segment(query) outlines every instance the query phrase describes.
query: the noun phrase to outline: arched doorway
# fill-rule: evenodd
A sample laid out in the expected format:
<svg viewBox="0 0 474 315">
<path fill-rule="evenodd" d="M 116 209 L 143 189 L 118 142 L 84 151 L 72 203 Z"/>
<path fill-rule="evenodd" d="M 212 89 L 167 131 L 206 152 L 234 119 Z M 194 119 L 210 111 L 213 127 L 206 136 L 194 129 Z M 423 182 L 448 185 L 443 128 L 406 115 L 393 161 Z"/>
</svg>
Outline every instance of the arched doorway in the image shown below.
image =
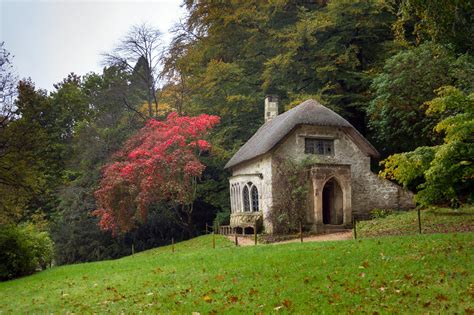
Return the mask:
<svg viewBox="0 0 474 315">
<path fill-rule="evenodd" d="M 323 223 L 325 224 L 338 225 L 343 224 L 343 193 L 341 188 L 337 181 L 333 178 L 329 179 L 324 186 L 323 191 L 322 209 L 323 211 Z"/>
</svg>

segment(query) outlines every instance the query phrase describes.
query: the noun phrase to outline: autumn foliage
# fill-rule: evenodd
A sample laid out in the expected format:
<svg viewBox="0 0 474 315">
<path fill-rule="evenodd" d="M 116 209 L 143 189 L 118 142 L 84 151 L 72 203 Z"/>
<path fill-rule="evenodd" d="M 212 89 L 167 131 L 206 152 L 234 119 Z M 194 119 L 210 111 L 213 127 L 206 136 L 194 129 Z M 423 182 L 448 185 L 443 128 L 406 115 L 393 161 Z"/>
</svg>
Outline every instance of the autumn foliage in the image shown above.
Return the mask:
<svg viewBox="0 0 474 315">
<path fill-rule="evenodd" d="M 100 186 L 95 192 L 98 208 L 92 213 L 100 218 L 99 224 L 102 229 L 111 231 L 115 234 L 126 232 L 130 230 L 138 223 L 146 220 L 150 205 L 161 202 L 170 202 L 181 205 L 189 205 L 193 203 L 196 178 L 200 177 L 205 167 L 198 159 L 200 153 L 210 148 L 210 144 L 203 139 L 209 130 L 219 123 L 219 117 L 203 114 L 196 117 L 181 116 L 172 112 L 165 121 L 150 120 L 137 134 L 133 136 L 125 143 L 124 148 L 115 154 L 114 161 L 104 166 Z"/>
</svg>

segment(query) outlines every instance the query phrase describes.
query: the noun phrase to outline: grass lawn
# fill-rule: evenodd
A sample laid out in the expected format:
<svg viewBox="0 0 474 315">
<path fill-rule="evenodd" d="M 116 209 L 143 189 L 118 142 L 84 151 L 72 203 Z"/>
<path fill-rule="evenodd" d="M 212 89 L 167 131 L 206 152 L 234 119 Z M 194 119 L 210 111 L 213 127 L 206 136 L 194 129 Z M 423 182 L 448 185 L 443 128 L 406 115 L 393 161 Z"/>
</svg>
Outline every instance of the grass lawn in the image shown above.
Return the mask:
<svg viewBox="0 0 474 315">
<path fill-rule="evenodd" d="M 216 236 L 216 249 L 211 248 L 212 237 L 208 235 L 178 244 L 174 254 L 168 246 L 116 260 L 58 267 L 21 279 L 0 283 L 0 313 L 68 313 L 117 312 L 135 313 L 142 312 L 175 313 L 268 313 L 276 312 L 319 313 L 363 312 L 372 313 L 474 313 L 474 233 L 420 235 L 333 242 L 234 247 L 225 237 Z"/>
<path fill-rule="evenodd" d="M 468 205 L 457 209 L 433 207 L 425 209 L 420 211 L 422 228 L 422 232 L 427 234 L 434 233 L 465 232 L 474 232 L 474 205 Z M 357 227 L 358 236 L 363 237 L 369 237 L 389 235 L 409 235 L 418 234 L 418 215 L 415 209 L 410 211 L 404 211 L 394 212 L 386 217 L 373 219 L 369 221 L 364 221 L 358 222 Z"/>
</svg>

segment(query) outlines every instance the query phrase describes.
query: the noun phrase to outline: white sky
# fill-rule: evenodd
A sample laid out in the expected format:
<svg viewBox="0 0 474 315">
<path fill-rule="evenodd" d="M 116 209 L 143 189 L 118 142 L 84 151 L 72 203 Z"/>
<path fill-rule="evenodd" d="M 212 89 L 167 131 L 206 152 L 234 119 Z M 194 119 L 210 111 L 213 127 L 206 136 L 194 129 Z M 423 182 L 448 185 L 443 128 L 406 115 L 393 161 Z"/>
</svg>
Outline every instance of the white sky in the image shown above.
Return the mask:
<svg viewBox="0 0 474 315">
<path fill-rule="evenodd" d="M 168 41 L 171 37 L 168 31 L 178 20 L 184 16 L 185 10 L 181 6 L 181 0 L 169 0 L 141 1 L 137 0 L 119 1 L 103 0 L 99 1 L 85 0 L 40 1 L 28 0 L 0 0 L 0 40 L 5 42 L 5 48 L 14 56 L 13 63 L 20 78 L 31 77 L 37 87 L 52 91 L 54 83 L 59 82 L 71 72 L 83 75 L 91 71 L 101 72 L 101 53 L 109 51 L 113 48 L 120 38 L 124 36 L 132 25 L 145 22 L 159 28 L 165 35 L 164 39 Z"/>
</svg>

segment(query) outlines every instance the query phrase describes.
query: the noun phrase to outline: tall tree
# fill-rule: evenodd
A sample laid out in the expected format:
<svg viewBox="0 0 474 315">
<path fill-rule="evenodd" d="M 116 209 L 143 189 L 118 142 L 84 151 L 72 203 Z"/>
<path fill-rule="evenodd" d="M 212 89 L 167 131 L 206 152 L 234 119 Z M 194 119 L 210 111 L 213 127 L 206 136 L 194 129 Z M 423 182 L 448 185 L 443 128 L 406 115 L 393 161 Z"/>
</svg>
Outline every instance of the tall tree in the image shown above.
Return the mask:
<svg viewBox="0 0 474 315">
<path fill-rule="evenodd" d="M 155 117 L 158 112 L 158 98 L 157 96 L 161 57 L 162 55 L 162 40 L 161 42 L 162 33 L 157 29 L 145 24 L 140 24 L 132 27 L 128 33 L 118 44 L 111 53 L 104 54 L 104 62 L 110 66 L 119 66 L 128 71 L 132 76 L 132 83 L 135 82 L 134 86 L 145 94 L 143 98 L 147 102 L 148 110 L 148 117 Z M 135 106 L 124 96 L 123 101 L 128 108 L 138 112 Z"/>
<path fill-rule="evenodd" d="M 61 178 L 64 165 L 65 152 L 64 131 L 60 122 L 62 113 L 60 108 L 53 106 L 51 100 L 44 90 L 36 90 L 34 84 L 29 80 L 23 80 L 18 83 L 18 97 L 15 103 L 15 119 L 10 122 L 0 136 L 7 144 L 0 161 L 3 170 L 0 176 L 2 183 L 9 189 L 1 191 L 2 198 L 0 198 L 2 206 L 7 208 L 11 207 L 15 208 L 22 213 L 23 219 L 27 219 L 34 213 L 38 212 L 50 215 L 54 212 L 56 201 L 54 195 L 55 190 L 61 182 Z"/>
<path fill-rule="evenodd" d="M 7 123 L 12 120 L 14 113 L 14 102 L 17 92 L 16 88 L 18 80 L 17 76 L 13 69 L 12 58 L 11 54 L 6 50 L 4 42 L 1 42 L 0 45 L 0 130 L 4 129 Z M 0 143 L 0 150 L 2 149 L 4 144 Z"/>
</svg>

